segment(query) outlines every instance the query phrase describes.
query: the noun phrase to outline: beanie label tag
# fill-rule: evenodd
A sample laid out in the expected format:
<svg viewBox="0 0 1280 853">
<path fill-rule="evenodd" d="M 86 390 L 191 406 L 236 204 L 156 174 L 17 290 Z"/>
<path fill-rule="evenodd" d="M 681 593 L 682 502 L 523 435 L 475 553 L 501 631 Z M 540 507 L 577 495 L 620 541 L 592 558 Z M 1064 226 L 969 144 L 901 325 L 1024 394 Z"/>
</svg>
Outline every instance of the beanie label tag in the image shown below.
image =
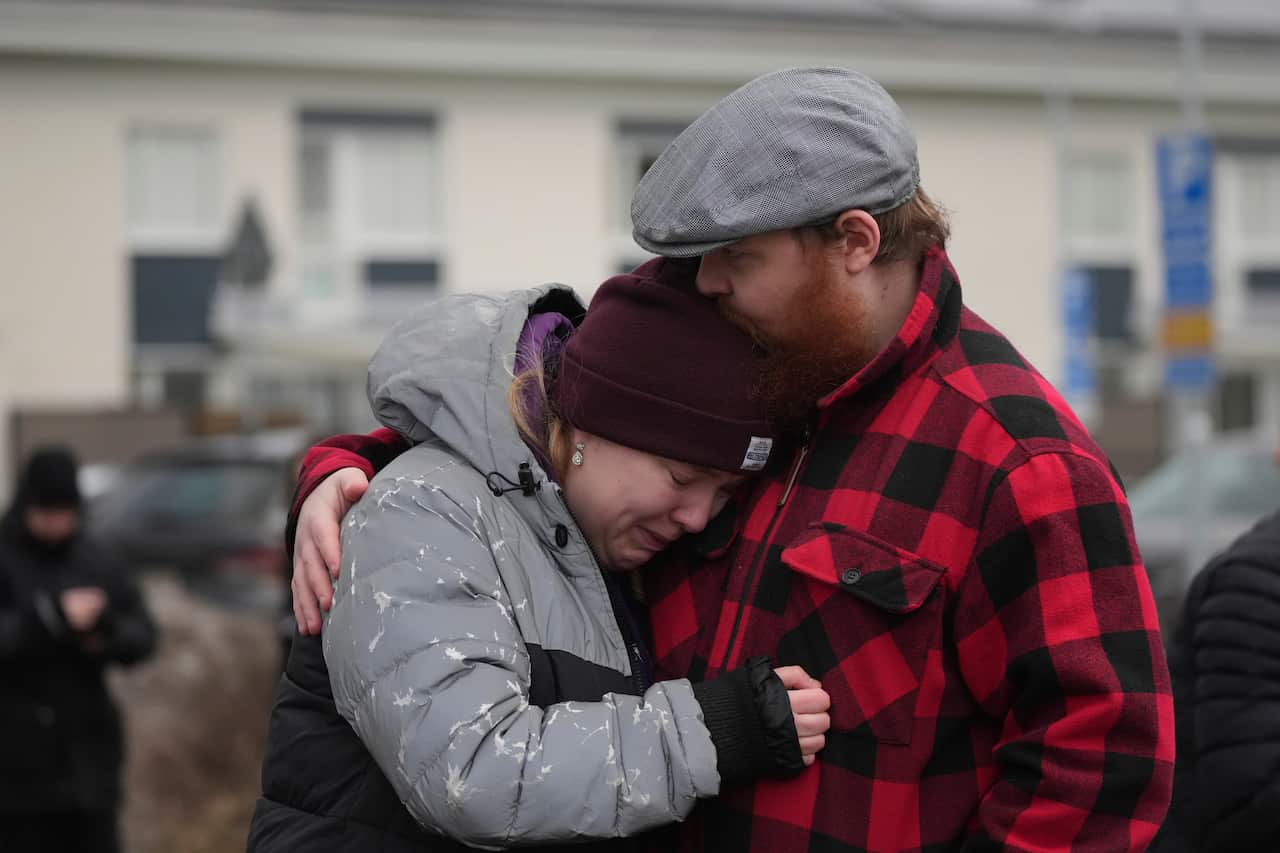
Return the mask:
<svg viewBox="0 0 1280 853">
<path fill-rule="evenodd" d="M 773 438 L 757 437 L 752 437 L 740 468 L 747 471 L 759 471 L 764 468 L 769 458 L 773 444 Z"/>
</svg>

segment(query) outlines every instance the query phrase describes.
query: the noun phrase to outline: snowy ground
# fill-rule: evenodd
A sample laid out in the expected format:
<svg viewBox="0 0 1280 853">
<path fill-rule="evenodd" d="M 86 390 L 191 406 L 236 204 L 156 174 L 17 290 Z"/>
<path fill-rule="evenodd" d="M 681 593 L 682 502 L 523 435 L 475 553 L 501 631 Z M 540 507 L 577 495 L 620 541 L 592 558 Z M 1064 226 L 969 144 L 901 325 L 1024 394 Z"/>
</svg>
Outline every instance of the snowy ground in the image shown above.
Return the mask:
<svg viewBox="0 0 1280 853">
<path fill-rule="evenodd" d="M 144 587 L 162 636 L 155 657 L 137 668 L 113 672 L 111 682 L 124 714 L 128 740 L 124 834 L 128 853 L 241 853 L 259 784 L 260 761 L 267 721 L 280 666 L 278 642 L 268 619 L 229 612 L 198 601 L 171 580 L 149 579 Z"/>
</svg>

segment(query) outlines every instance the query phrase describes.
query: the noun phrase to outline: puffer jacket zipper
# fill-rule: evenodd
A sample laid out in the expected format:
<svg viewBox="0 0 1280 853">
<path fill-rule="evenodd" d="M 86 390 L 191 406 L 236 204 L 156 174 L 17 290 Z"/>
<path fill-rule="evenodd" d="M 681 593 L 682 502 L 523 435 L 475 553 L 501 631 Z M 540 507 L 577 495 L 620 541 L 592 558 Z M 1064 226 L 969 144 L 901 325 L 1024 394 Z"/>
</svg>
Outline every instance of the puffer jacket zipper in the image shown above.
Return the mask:
<svg viewBox="0 0 1280 853">
<path fill-rule="evenodd" d="M 637 696 L 642 696 L 653 683 L 653 678 L 646 673 L 651 672 L 650 659 L 640 635 L 640 628 L 618 584 L 601 565 L 589 543 L 583 540 L 592 556 L 592 561 L 600 575 L 609 596 L 615 622 L 618 628 L 628 655 L 631 671 L 630 679 Z M 576 529 L 581 533 L 581 528 L 564 498 L 563 490 L 556 484 L 556 493 L 565 511 L 573 521 Z"/>
</svg>

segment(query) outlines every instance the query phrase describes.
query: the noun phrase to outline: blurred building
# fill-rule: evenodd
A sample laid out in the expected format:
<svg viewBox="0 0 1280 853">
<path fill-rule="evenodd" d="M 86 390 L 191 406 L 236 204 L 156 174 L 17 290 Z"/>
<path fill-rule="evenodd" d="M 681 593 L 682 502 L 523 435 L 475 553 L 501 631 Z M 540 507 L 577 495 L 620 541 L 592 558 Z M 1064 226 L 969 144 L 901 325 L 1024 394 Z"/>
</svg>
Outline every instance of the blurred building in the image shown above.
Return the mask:
<svg viewBox="0 0 1280 853">
<path fill-rule="evenodd" d="M 954 212 L 954 256 L 970 303 L 1005 332 L 1055 382 L 1062 376 L 1064 337 L 1059 283 L 1064 265 L 1084 268 L 1092 290 L 1099 429 L 1123 468 L 1139 469 L 1159 445 L 1160 319 L 1163 291 L 1153 153 L 1155 134 L 1178 128 L 1182 95 L 1176 0 L 471 0 L 185 0 L 181 2 L 0 1 L 0 342 L 0 449 L 10 411 L 63 406 L 158 407 L 225 413 L 250 426 L 296 413 L 321 430 L 368 426 L 363 365 L 391 321 L 432 294 L 465 290 L 504 290 L 557 279 L 588 292 L 602 278 L 643 258 L 629 237 L 628 198 L 636 181 L 676 131 L 714 100 L 759 72 L 794 64 L 839 63 L 872 74 L 899 98 L 919 134 L 925 186 Z M 1218 146 L 1216 274 L 1221 427 L 1280 426 L 1280 8 L 1265 0 L 1202 0 L 1203 70 L 1197 81 Z"/>
</svg>

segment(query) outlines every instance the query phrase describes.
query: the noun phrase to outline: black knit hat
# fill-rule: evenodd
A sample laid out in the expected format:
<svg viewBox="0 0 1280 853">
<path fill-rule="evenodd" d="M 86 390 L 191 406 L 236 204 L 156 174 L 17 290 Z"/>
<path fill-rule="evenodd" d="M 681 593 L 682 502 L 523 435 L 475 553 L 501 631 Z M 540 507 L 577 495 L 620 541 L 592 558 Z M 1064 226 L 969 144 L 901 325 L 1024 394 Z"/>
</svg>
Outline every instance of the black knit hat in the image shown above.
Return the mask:
<svg viewBox="0 0 1280 853">
<path fill-rule="evenodd" d="M 699 262 L 658 258 L 601 284 L 582 324 L 566 344 L 556 388 L 558 411 L 573 425 L 621 445 L 697 465 L 733 472 L 762 470 L 773 445 L 774 433 L 762 405 L 750 396 L 757 356 L 751 339 L 721 316 L 713 301 L 698 294 L 694 282 Z"/>
<path fill-rule="evenodd" d="M 82 501 L 77 479 L 78 465 L 75 456 L 69 449 L 61 447 L 46 447 L 34 451 L 29 457 L 18 485 L 18 495 L 25 505 L 49 508 L 78 508 Z"/>
</svg>

